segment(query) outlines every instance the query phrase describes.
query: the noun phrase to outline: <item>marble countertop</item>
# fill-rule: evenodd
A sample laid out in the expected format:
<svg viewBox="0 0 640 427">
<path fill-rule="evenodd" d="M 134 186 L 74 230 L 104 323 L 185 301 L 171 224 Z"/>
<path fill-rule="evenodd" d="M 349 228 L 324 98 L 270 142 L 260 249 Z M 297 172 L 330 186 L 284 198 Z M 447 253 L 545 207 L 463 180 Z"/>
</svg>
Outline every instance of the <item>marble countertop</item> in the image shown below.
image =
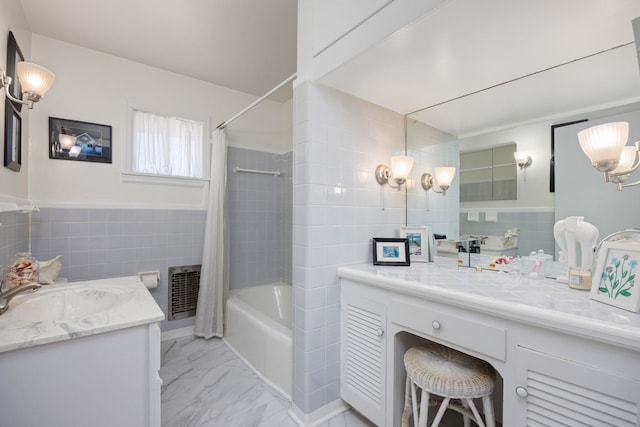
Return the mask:
<svg viewBox="0 0 640 427">
<path fill-rule="evenodd" d="M 535 280 L 524 276 L 513 276 L 500 272 L 485 270 L 478 272 L 474 268 L 458 267 L 455 259 L 437 257 L 434 263 L 414 263 L 409 267 L 374 266 L 370 264 L 359 264 L 340 267 L 337 276 L 373 286 L 425 299 L 534 325 L 609 342 L 636 350 L 640 349 L 640 314 L 631 312 L 590 299 L 588 291 L 575 290 L 552 279 Z"/>
<path fill-rule="evenodd" d="M 105 279 L 46 285 L 34 293 L 18 295 L 10 303 L 9 310 L 0 317 L 0 352 L 26 348 L 47 343 L 61 341 L 152 323 L 164 319 L 164 315 L 147 289 L 137 276 L 130 276 Z M 88 307 L 93 304 L 96 308 Z"/>
</svg>

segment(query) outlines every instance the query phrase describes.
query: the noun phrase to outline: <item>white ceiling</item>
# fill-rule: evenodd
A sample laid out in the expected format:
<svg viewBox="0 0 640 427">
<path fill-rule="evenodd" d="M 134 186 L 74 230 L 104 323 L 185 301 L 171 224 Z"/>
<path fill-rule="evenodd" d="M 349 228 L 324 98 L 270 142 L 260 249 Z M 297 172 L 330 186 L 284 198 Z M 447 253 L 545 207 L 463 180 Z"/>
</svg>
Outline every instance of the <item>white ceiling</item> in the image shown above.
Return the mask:
<svg viewBox="0 0 640 427">
<path fill-rule="evenodd" d="M 261 96 L 291 75 L 296 71 L 297 0 L 112 0 L 98 1 L 76 0 L 20 0 L 31 31 L 52 38 L 248 93 Z M 283 91 L 278 98 L 282 102 L 290 97 L 290 91 Z"/>
<path fill-rule="evenodd" d="M 454 135 L 463 136 L 506 127 L 510 124 L 592 107 L 640 100 L 640 73 L 633 45 L 537 74 L 496 89 L 482 90 L 634 41 L 631 19 L 640 16 L 640 0 L 482 0 L 449 0 L 439 8 L 409 25 L 322 79 L 325 83 L 345 92 L 402 113 L 410 113 L 427 107 L 443 104 L 415 115 L 423 122 Z M 472 96 L 465 96 L 478 91 L 482 92 Z M 460 101 L 446 102 L 461 97 Z"/>
</svg>

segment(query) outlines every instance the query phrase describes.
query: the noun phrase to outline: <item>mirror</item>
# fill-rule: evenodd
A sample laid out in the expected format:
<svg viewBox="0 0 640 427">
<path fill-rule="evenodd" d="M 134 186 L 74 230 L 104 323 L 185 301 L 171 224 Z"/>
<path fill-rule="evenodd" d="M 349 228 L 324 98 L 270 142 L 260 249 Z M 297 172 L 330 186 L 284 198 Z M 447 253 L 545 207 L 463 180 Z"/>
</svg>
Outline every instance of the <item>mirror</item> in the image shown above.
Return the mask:
<svg viewBox="0 0 640 427">
<path fill-rule="evenodd" d="M 611 217 L 611 206 L 615 206 L 615 212 L 637 212 L 640 207 L 640 187 L 635 187 L 619 192 L 609 183 L 587 184 L 577 176 L 588 176 L 603 182 L 602 175 L 593 169 L 585 155 L 579 151 L 556 158 L 555 169 L 562 172 L 555 177 L 563 180 L 554 193 L 550 191 L 550 178 L 555 175 L 550 168 L 552 127 L 556 125 L 555 145 L 578 147 L 577 131 L 604 122 L 615 121 L 617 117 L 635 117 L 632 112 L 640 110 L 640 75 L 635 45 L 632 42 L 537 72 L 412 113 L 407 118 L 407 150 L 416 160 L 407 190 L 407 225 L 431 225 L 434 233 L 446 234 L 451 239 L 467 234 L 502 237 L 510 230 L 519 229 L 517 255 L 527 255 L 534 250 L 542 249 L 547 253 L 555 253 L 555 245 L 552 230 L 557 215 L 564 215 L 572 210 L 563 201 L 581 201 L 580 210 L 569 215 L 580 215 L 600 229 L 600 239 L 611 232 L 631 226 L 640 227 L 634 219 L 625 219 L 618 215 Z M 432 173 L 436 166 L 453 166 L 460 168 L 459 153 L 503 146 L 514 141 L 518 151 L 525 150 L 532 156 L 532 165 L 524 169 L 517 169 L 517 200 L 504 200 L 460 202 L 460 173 L 445 196 L 422 190 L 419 185 L 419 175 L 424 172 Z M 640 130 L 631 130 L 629 145 L 640 138 Z M 580 120 L 589 121 L 565 127 L 557 125 Z M 604 195 L 611 200 L 607 207 L 598 201 Z M 459 217 L 452 218 L 444 212 L 453 212 L 460 212 Z M 564 206 L 556 213 L 557 204 Z"/>
</svg>

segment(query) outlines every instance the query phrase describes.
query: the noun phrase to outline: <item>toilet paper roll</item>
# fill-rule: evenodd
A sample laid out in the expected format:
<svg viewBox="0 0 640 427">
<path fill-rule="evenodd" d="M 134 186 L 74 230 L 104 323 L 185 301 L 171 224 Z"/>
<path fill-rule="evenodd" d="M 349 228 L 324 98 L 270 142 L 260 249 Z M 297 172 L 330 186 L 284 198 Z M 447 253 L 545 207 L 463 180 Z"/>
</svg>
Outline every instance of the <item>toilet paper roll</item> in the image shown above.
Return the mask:
<svg viewBox="0 0 640 427">
<path fill-rule="evenodd" d="M 148 272 L 139 272 L 138 275 L 142 283 L 149 289 L 153 289 L 157 287 L 159 283 L 160 277 L 159 271 L 152 271 Z"/>
</svg>

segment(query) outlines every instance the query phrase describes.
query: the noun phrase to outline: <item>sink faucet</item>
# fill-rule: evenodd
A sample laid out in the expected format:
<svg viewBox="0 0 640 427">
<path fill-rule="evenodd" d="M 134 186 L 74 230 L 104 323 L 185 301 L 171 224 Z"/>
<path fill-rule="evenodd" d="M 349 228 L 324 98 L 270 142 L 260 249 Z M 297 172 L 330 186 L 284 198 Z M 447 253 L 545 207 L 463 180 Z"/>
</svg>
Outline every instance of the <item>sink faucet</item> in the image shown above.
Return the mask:
<svg viewBox="0 0 640 427">
<path fill-rule="evenodd" d="M 4 292 L 0 292 L 0 315 L 4 314 L 8 310 L 9 306 L 9 302 L 16 296 L 22 293 L 29 291 L 33 291 L 37 290 L 41 288 L 41 284 L 34 282 L 29 282 L 10 289 Z"/>
</svg>

